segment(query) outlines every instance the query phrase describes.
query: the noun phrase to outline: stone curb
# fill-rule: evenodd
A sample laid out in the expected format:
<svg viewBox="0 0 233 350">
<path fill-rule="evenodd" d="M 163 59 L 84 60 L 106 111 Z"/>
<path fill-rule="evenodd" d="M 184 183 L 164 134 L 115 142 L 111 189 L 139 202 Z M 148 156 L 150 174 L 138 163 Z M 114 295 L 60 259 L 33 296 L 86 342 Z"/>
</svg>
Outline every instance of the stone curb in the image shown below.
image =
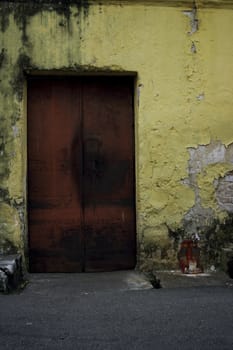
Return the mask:
<svg viewBox="0 0 233 350">
<path fill-rule="evenodd" d="M 17 254 L 13 255 L 0 255 L 0 292 L 7 293 L 8 293 L 18 288 L 23 279 L 22 266 L 22 258 L 20 254 Z"/>
</svg>

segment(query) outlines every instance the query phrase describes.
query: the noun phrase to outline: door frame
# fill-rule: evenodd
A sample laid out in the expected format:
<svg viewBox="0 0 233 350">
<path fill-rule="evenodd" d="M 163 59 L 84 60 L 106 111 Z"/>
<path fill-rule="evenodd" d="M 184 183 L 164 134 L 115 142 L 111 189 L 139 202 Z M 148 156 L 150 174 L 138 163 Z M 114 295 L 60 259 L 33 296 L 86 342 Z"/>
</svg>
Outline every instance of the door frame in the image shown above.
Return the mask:
<svg viewBox="0 0 233 350">
<path fill-rule="evenodd" d="M 25 211 L 24 246 L 25 259 L 27 268 L 29 271 L 29 253 L 30 249 L 29 244 L 29 235 L 28 212 L 28 132 L 27 128 L 28 118 L 27 104 L 28 100 L 28 80 L 32 77 L 37 77 L 52 78 L 59 77 L 63 78 L 76 77 L 83 77 L 87 76 L 92 77 L 118 77 L 123 76 L 132 78 L 132 84 L 134 88 L 132 92 L 133 100 L 133 134 L 134 138 L 133 149 L 134 178 L 134 206 L 135 228 L 135 259 L 136 263 L 135 268 L 137 268 L 139 259 L 138 250 L 138 173 L 139 175 L 138 168 L 138 121 L 140 86 L 137 72 L 133 71 L 117 72 L 105 71 L 93 72 L 87 71 L 79 72 L 67 71 L 69 72 L 59 71 L 44 71 L 31 71 L 26 73 L 23 88 L 23 96 L 24 124 L 25 135 L 24 140 L 25 159 L 23 173 L 26 174 L 24 183 L 25 189 L 25 200 L 26 206 Z"/>
</svg>

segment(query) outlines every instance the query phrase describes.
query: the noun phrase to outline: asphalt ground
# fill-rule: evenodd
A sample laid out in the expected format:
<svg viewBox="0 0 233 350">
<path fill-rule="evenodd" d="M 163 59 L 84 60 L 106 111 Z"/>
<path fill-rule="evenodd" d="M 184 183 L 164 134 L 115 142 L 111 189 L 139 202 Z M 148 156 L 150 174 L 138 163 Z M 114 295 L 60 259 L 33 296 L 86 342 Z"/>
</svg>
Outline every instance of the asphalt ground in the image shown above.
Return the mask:
<svg viewBox="0 0 233 350">
<path fill-rule="evenodd" d="M 155 349 L 168 350 L 174 349 L 233 350 L 233 289 L 231 284 L 193 286 L 180 288 L 176 287 L 153 289 L 141 275 L 129 271 L 123 272 L 96 274 L 40 274 L 28 276 L 30 282 L 22 292 L 8 295 L 0 295 L 0 349 L 20 350 L 25 349 L 35 350 L 46 349 L 70 349 L 87 350 L 91 349 L 112 350 L 135 349 L 140 350 Z"/>
</svg>

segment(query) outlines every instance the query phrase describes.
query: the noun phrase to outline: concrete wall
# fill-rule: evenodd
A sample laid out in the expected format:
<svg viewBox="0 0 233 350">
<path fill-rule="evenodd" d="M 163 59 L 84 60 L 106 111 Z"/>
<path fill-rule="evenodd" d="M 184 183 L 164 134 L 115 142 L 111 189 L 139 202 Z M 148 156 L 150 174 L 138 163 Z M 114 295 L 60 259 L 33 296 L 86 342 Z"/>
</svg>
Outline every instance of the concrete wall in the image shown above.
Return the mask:
<svg viewBox="0 0 233 350">
<path fill-rule="evenodd" d="M 27 254 L 26 161 L 26 74 L 45 73 L 55 74 L 106 73 L 136 72 L 135 93 L 137 219 L 138 261 L 140 266 L 146 268 L 153 265 L 157 268 L 175 267 L 177 263 L 177 249 L 182 238 L 197 232 L 201 240 L 203 260 L 206 266 L 220 264 L 222 247 L 228 247 L 233 241 L 232 224 L 233 202 L 233 49 L 231 37 L 233 30 L 233 1 L 100 1 L 22 1 L 14 2 L 4 1 L 0 3 L 0 193 L 0 253 L 20 251 Z"/>
</svg>

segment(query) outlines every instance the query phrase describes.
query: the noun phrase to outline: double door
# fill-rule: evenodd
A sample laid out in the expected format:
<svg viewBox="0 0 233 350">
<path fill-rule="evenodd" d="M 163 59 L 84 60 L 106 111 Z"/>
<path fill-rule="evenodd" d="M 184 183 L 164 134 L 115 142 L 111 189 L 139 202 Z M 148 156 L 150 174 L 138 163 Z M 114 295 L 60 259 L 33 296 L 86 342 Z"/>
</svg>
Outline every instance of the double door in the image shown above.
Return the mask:
<svg viewBox="0 0 233 350">
<path fill-rule="evenodd" d="M 105 271 L 133 268 L 135 264 L 136 254 L 135 215 L 134 136 L 133 97 L 133 80 L 129 77 L 71 77 L 67 78 L 43 77 L 31 77 L 28 81 L 28 207 L 29 253 L 30 272 L 60 272 Z"/>
</svg>

